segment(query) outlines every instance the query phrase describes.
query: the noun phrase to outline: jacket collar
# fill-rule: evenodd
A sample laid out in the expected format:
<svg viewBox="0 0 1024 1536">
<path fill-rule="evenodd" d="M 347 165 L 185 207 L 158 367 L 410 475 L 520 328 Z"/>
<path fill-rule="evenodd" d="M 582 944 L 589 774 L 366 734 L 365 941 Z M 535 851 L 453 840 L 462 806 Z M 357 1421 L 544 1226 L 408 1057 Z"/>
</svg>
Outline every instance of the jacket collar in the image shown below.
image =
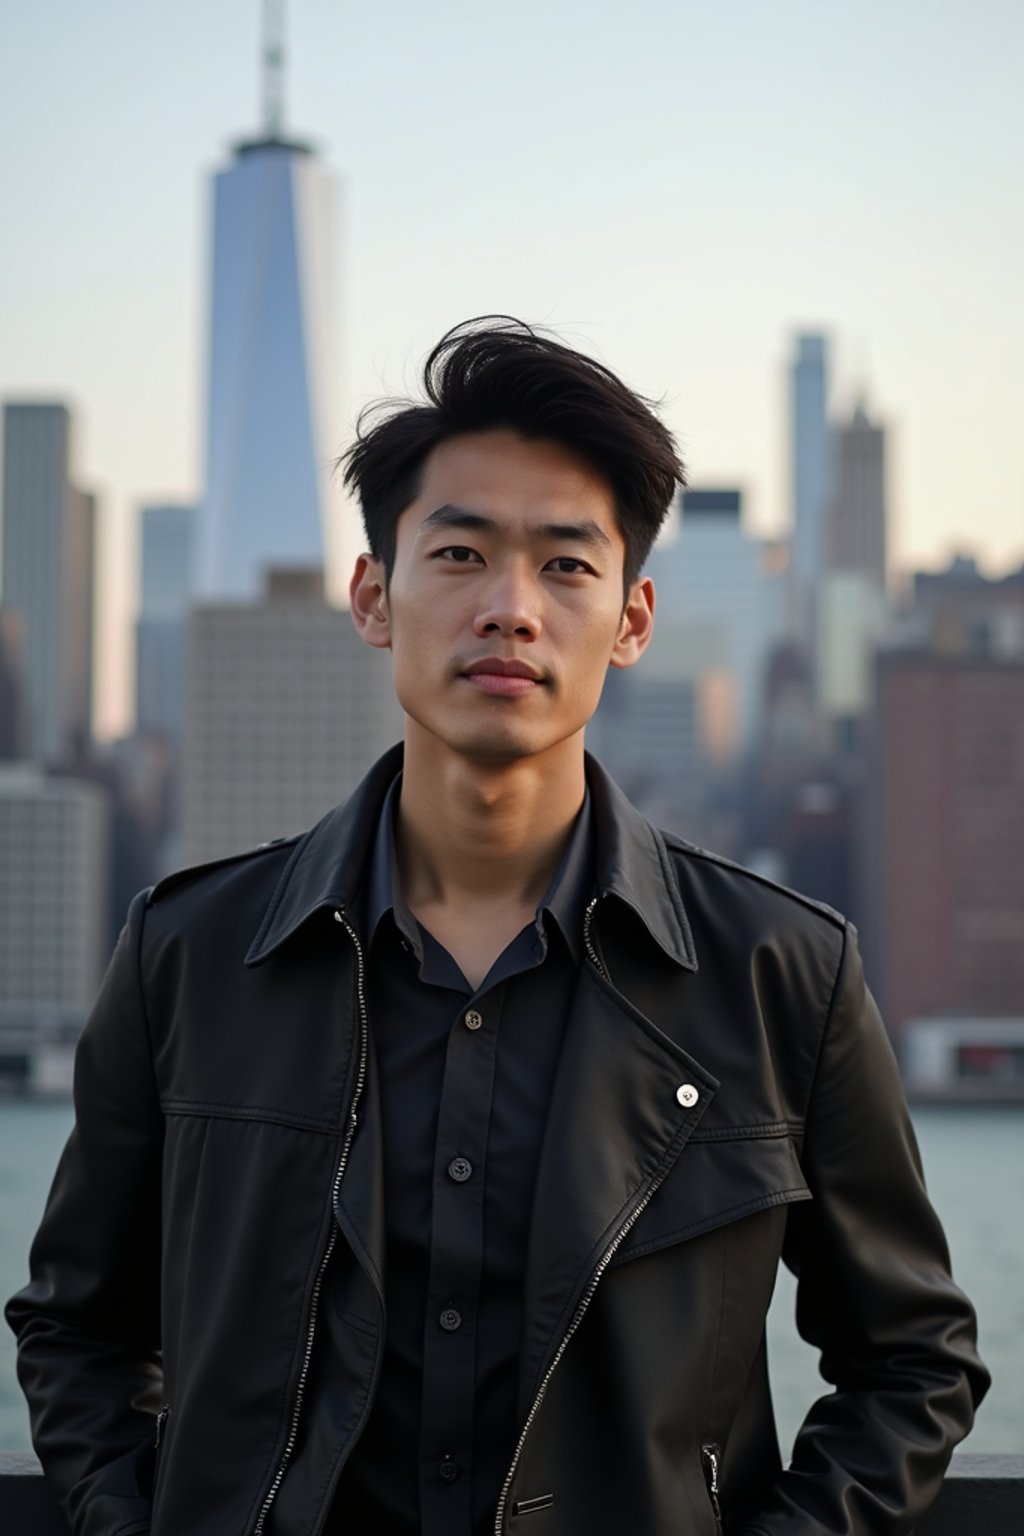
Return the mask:
<svg viewBox="0 0 1024 1536">
<path fill-rule="evenodd" d="M 614 897 L 632 907 L 649 933 L 670 958 L 691 971 L 697 971 L 697 960 L 692 934 L 674 870 L 661 834 L 644 818 L 600 764 L 588 753 L 585 757 L 587 777 L 595 805 L 599 897 Z"/>
<path fill-rule="evenodd" d="M 353 906 L 373 845 L 380 814 L 389 786 L 402 768 L 403 748 L 399 743 L 377 760 L 349 799 L 331 811 L 298 842 L 280 878 L 244 961 L 249 967 L 262 963 L 316 913 L 328 909 L 345 909 Z M 594 805 L 597 845 L 598 897 L 620 899 L 634 910 L 651 936 L 670 957 L 689 970 L 698 969 L 691 930 L 668 854 L 661 836 L 635 808 L 593 757 L 586 753 L 586 773 Z"/>
</svg>

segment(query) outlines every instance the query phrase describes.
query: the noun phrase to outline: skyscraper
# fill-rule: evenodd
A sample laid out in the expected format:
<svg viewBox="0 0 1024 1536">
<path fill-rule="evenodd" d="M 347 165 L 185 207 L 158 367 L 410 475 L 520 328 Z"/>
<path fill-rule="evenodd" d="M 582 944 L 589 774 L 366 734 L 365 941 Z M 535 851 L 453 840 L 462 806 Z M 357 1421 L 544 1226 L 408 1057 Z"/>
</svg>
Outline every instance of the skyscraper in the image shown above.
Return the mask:
<svg viewBox="0 0 1024 1536">
<path fill-rule="evenodd" d="M 785 582 L 765 546 L 743 527 L 741 490 L 696 488 L 686 491 L 673 515 L 674 541 L 654 548 L 647 568 L 658 594 L 653 639 L 640 667 L 610 673 L 587 740 L 648 816 L 720 849 L 733 848 L 734 825 L 725 826 L 712 801 L 721 806 L 755 734 L 763 673 L 772 643 L 779 639 L 785 628 Z"/>
<path fill-rule="evenodd" d="M 826 529 L 829 501 L 830 461 L 829 427 L 827 417 L 828 377 L 827 341 L 823 334 L 811 333 L 796 336 L 796 353 L 791 372 L 791 486 L 793 526 L 791 568 L 794 613 L 797 635 L 806 638 L 812 632 L 815 591 L 827 557 Z"/>
<path fill-rule="evenodd" d="M 1024 1018 L 1024 655 L 949 654 L 916 647 L 883 651 L 878 659 L 875 747 L 868 783 L 869 823 L 865 937 L 879 978 L 886 1021 L 896 1034 L 912 1019 L 961 1017 Z"/>
<path fill-rule="evenodd" d="M 747 532 L 742 515 L 741 490 L 694 488 L 684 492 L 676 516 L 675 541 L 655 547 L 648 567 L 659 597 L 654 637 L 637 680 L 657 675 L 688 675 L 705 679 L 718 678 L 704 713 L 706 755 L 717 761 L 733 761 L 753 743 L 768 651 L 784 632 L 784 580 L 763 543 Z"/>
<path fill-rule="evenodd" d="M 140 608 L 136 632 L 136 720 L 139 731 L 160 733 L 172 741 L 180 740 L 184 719 L 185 657 L 188 607 L 194 591 L 194 554 L 195 508 L 181 505 L 151 505 L 141 511 Z"/>
<path fill-rule="evenodd" d="M 111 848 L 109 797 L 101 786 L 75 779 L 49 776 L 34 766 L 21 764 L 0 766 L 0 1030 L 12 1026 L 29 1029 L 51 1024 L 80 1028 L 95 997 L 109 950 L 108 914 Z"/>
<path fill-rule="evenodd" d="M 189 863 L 235 853 L 274 837 L 303 831 L 353 790 L 374 759 L 402 735 L 402 715 L 391 686 L 389 654 L 366 647 L 356 633 L 348 613 L 325 602 L 321 570 L 268 572 L 266 591 L 258 602 L 199 605 L 191 613 L 183 761 L 183 853 Z"/>
<path fill-rule="evenodd" d="M 871 422 L 863 406 L 858 405 L 850 421 L 839 424 L 835 430 L 833 460 L 833 486 L 830 501 L 828 564 L 832 570 L 861 573 L 871 579 L 879 589 L 885 589 L 887 572 L 887 533 L 885 467 L 885 429 Z"/>
<path fill-rule="evenodd" d="M 72 485 L 69 476 L 71 420 L 67 407 L 59 403 L 11 403 L 5 406 L 2 529 L 2 603 L 18 616 L 21 644 L 22 685 L 31 755 L 40 762 L 55 762 L 90 736 L 93 640 L 95 499 Z"/>
<path fill-rule="evenodd" d="M 258 597 L 267 566 L 323 564 L 332 459 L 338 427 L 332 397 L 334 184 L 309 145 L 284 137 L 281 128 L 281 44 L 274 32 L 275 8 L 268 7 L 263 136 L 237 144 L 232 164 L 215 177 L 208 369 L 205 499 L 200 539 L 199 586 L 205 599 Z"/>
</svg>

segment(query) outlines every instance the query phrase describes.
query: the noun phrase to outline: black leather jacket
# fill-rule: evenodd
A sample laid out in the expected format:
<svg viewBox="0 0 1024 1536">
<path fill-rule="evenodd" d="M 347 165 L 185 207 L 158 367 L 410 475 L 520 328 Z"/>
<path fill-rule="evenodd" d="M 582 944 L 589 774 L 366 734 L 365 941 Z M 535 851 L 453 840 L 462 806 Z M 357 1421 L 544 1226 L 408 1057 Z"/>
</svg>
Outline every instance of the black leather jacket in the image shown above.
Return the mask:
<svg viewBox="0 0 1024 1536">
<path fill-rule="evenodd" d="M 532 1209 L 519 1384 L 522 1433 L 496 1513 L 496 1531 L 516 1536 L 710 1536 L 717 1530 L 772 1536 L 909 1531 L 931 1499 L 988 1379 L 975 1354 L 973 1310 L 950 1280 L 944 1236 L 925 1194 L 892 1054 L 862 975 L 853 930 L 831 911 L 654 831 L 592 761 L 587 765 L 598 824 L 599 892 L 586 917 L 586 948 L 556 1078 Z M 304 837 L 174 877 L 135 901 L 77 1055 L 75 1123 L 32 1254 L 32 1283 L 8 1304 L 39 1457 L 79 1536 L 310 1536 L 322 1527 L 342 1465 L 369 1413 L 381 1354 L 385 1235 L 377 1093 L 354 901 L 380 803 L 400 761 L 398 748 L 377 765 L 354 796 Z M 764 1324 L 780 1255 L 799 1273 L 798 1320 L 834 1389 L 810 1409 L 789 1470 L 781 1470 L 767 1381 Z"/>
</svg>

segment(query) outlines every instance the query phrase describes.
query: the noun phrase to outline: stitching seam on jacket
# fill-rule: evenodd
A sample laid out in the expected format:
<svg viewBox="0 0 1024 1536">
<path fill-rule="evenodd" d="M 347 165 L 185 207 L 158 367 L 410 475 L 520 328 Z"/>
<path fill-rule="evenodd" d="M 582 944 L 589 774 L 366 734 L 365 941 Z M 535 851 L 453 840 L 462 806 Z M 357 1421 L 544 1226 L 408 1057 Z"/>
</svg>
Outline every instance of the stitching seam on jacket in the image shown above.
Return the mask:
<svg viewBox="0 0 1024 1536">
<path fill-rule="evenodd" d="M 804 1121 L 781 1121 L 760 1124 L 729 1126 L 695 1130 L 690 1138 L 691 1142 L 715 1142 L 739 1140 L 783 1139 L 799 1137 L 804 1128 Z"/>
<path fill-rule="evenodd" d="M 845 974 L 850 943 L 849 923 L 842 929 L 842 944 L 825 1016 L 818 1040 L 818 1048 L 813 1071 L 808 1087 L 807 1096 L 808 1106 L 814 1096 L 823 1057 L 825 1053 L 826 1040 L 830 1036 L 838 1000 Z"/>
<path fill-rule="evenodd" d="M 135 957 L 135 976 L 141 1014 L 148 1042 L 151 1070 L 154 1066 L 154 1048 L 153 1033 L 147 1005 L 143 977 L 142 955 L 146 920 L 149 908 L 147 890 L 139 904 L 138 933 Z M 154 1089 L 156 1076 L 153 1069 Z"/>
<path fill-rule="evenodd" d="M 210 1102 L 186 1100 L 165 1100 L 160 1103 L 163 1111 L 166 1116 L 183 1117 L 212 1118 L 255 1123 L 271 1123 L 332 1137 L 337 1136 L 337 1127 L 334 1123 L 276 1110 L 272 1107 L 256 1105 L 240 1107 Z"/>
</svg>

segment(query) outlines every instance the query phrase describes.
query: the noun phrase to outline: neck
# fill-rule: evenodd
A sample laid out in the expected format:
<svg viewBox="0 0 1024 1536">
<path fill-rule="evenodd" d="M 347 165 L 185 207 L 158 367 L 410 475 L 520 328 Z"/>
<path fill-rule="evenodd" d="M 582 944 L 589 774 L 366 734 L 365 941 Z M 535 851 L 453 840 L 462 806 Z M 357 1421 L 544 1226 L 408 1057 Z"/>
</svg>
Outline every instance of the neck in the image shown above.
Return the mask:
<svg viewBox="0 0 1024 1536">
<path fill-rule="evenodd" d="M 585 793 L 582 732 L 539 756 L 495 764 L 467 759 L 450 752 L 409 721 L 396 836 L 403 891 L 413 910 L 427 905 L 459 909 L 473 905 L 533 908 L 541 898 L 553 875 Z"/>
</svg>

